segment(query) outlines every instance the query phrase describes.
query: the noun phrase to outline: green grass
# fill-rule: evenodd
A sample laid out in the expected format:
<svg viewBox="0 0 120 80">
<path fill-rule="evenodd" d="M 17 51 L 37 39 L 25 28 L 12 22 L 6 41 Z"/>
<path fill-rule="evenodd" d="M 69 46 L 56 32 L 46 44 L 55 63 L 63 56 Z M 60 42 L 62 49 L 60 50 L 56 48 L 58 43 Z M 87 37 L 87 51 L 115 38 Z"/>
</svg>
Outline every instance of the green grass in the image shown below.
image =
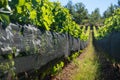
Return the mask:
<svg viewBox="0 0 120 80">
<path fill-rule="evenodd" d="M 75 55 L 73 55 L 74 58 L 71 64 L 66 67 L 63 72 L 59 74 L 55 80 L 57 80 L 58 77 L 59 79 L 60 80 L 120 80 L 120 62 L 116 62 L 116 60 L 115 59 L 110 57 L 110 55 L 109 55 L 103 51 L 99 49 L 94 47 L 92 40 L 94 39 L 92 39 L 92 35 L 91 33 L 90 40 L 88 47 L 85 50 L 81 51 L 83 53 L 76 59 Z"/>
<path fill-rule="evenodd" d="M 80 63 L 79 64 L 75 73 L 72 77 L 72 80 L 96 80 L 96 79 L 99 74 L 99 70 L 100 64 L 99 64 L 97 56 L 95 55 L 96 53 L 94 47 L 92 43 L 92 37 L 91 37 L 89 46 L 86 48 L 86 51 L 84 55 L 84 58 L 83 58 L 79 60 L 79 57 L 78 60 L 75 61 L 79 61 L 76 63 Z"/>
</svg>

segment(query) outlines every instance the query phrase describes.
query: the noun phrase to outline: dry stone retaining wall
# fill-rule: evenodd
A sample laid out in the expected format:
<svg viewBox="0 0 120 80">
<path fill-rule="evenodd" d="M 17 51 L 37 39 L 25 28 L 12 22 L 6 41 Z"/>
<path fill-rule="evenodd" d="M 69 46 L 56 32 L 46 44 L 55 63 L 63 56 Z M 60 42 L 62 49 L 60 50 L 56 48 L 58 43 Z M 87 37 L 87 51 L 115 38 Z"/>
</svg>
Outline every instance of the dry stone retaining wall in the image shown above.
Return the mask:
<svg viewBox="0 0 120 80">
<path fill-rule="evenodd" d="M 52 60 L 59 58 L 63 56 L 64 57 L 68 57 L 71 53 L 69 52 L 74 51 L 78 51 L 85 48 L 87 45 L 88 41 L 81 41 L 80 39 L 76 38 L 73 37 L 67 34 L 61 34 L 53 32 L 47 31 L 42 32 L 41 30 L 32 25 L 19 25 L 11 23 L 10 24 L 10 25 L 4 29 L 3 29 L 1 25 L 0 26 L 0 62 L 1 64 L 7 62 L 8 60 L 4 57 L 2 56 L 10 54 L 14 55 L 14 57 L 13 59 L 15 63 L 15 72 L 18 73 L 19 73 L 34 69 L 38 69 L 45 65 Z M 0 76 L 2 75 L 0 72 Z"/>
</svg>

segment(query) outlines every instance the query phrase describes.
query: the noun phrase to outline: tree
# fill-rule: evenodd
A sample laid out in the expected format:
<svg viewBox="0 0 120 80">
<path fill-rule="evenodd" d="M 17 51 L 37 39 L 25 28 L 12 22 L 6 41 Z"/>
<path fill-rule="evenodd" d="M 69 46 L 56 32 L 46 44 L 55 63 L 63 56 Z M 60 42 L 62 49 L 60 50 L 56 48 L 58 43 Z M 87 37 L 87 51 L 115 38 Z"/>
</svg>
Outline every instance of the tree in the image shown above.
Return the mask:
<svg viewBox="0 0 120 80">
<path fill-rule="evenodd" d="M 120 0 L 118 0 L 118 2 L 116 6 L 115 4 L 115 8 L 120 8 Z"/>
<path fill-rule="evenodd" d="M 110 17 L 110 15 L 111 17 L 115 9 L 115 7 L 112 3 L 109 8 L 108 6 L 108 9 L 103 13 L 103 17 L 106 18 Z"/>
<path fill-rule="evenodd" d="M 120 0 L 118 0 L 118 6 L 120 9 Z"/>
<path fill-rule="evenodd" d="M 73 15 L 73 19 L 76 23 L 81 24 L 83 23 L 84 19 L 87 19 L 88 17 L 88 13 L 87 9 L 86 9 L 84 4 L 82 3 L 77 3 L 74 5 L 75 13 Z"/>
<path fill-rule="evenodd" d="M 92 25 L 96 25 L 96 26 L 100 24 L 101 24 L 101 17 L 100 13 L 99 8 L 96 8 L 91 14 L 89 17 L 89 23 Z"/>
<path fill-rule="evenodd" d="M 65 7 L 68 9 L 70 14 L 73 15 L 74 11 L 74 8 L 72 4 L 72 1 L 70 0 Z"/>
</svg>

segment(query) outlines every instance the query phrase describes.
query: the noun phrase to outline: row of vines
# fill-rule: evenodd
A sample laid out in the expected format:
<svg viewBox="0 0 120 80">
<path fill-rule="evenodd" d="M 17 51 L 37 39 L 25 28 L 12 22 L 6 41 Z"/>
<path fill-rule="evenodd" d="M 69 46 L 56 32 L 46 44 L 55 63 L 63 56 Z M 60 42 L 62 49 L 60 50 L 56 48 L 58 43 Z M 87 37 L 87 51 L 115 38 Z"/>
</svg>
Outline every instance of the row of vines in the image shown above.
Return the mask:
<svg viewBox="0 0 120 80">
<path fill-rule="evenodd" d="M 113 14 L 113 15 L 108 18 L 105 19 L 104 26 L 98 27 L 98 30 L 96 30 L 95 26 L 94 28 L 95 38 L 97 39 L 101 39 L 106 36 L 113 32 L 120 32 L 120 8 L 116 9 Z"/>
<path fill-rule="evenodd" d="M 75 23 L 72 19 L 71 15 L 69 14 L 69 10 L 61 6 L 62 5 L 58 2 L 51 2 L 48 0 L 1 0 L 0 3 L 0 21 L 2 21 L 5 26 L 9 24 L 11 22 L 16 24 L 18 23 L 22 25 L 25 24 L 31 24 L 37 26 L 39 29 L 44 30 L 54 31 L 60 33 L 68 33 L 73 36 L 77 38 L 81 38 L 80 33 L 81 35 L 83 31 L 80 29 L 79 25 Z"/>
<path fill-rule="evenodd" d="M 120 51 L 119 53 L 120 47 L 119 48 L 120 42 L 120 8 L 119 8 L 115 9 L 115 10 L 111 17 L 105 19 L 104 26 L 98 27 L 99 28 L 93 27 L 93 28 L 95 40 L 94 41 L 96 42 L 94 42 L 97 47 L 102 50 L 109 54 L 111 56 L 115 58 L 116 59 L 120 59 Z"/>
<path fill-rule="evenodd" d="M 48 0 L 0 0 L 0 32 L 1 30 L 0 38 L 0 42 L 3 44 L 0 44 L 0 78 L 6 80 L 7 78 L 10 80 L 18 80 L 20 79 L 19 78 L 24 77 L 20 80 L 22 80 L 26 79 L 26 73 L 29 77 L 28 80 L 33 79 L 37 80 L 41 80 L 47 75 L 52 74 L 53 76 L 65 66 L 65 64 L 64 60 L 62 61 L 58 61 L 54 59 L 64 57 L 66 57 L 68 61 L 72 60 L 77 57 L 78 57 L 80 52 L 76 52 L 81 50 L 85 48 L 86 47 L 88 43 L 90 30 L 90 25 L 86 28 L 85 26 L 81 26 L 81 27 L 73 21 L 68 9 L 63 7 L 59 2 L 51 2 Z M 41 70 L 46 70 L 41 68 L 46 65 L 48 65 L 46 64 L 53 61 L 54 63 L 49 65 L 49 69 L 48 67 L 45 72 Z M 27 74 L 27 70 L 29 73 L 29 70 L 32 70 L 32 75 L 28 73 Z M 35 76 L 33 75 L 37 75 L 37 78 L 32 78 Z M 71 54 L 71 52 L 75 52 L 74 54 Z M 20 77 L 19 77 L 19 73 L 21 73 Z M 21 75 L 23 73 L 24 76 Z"/>
</svg>

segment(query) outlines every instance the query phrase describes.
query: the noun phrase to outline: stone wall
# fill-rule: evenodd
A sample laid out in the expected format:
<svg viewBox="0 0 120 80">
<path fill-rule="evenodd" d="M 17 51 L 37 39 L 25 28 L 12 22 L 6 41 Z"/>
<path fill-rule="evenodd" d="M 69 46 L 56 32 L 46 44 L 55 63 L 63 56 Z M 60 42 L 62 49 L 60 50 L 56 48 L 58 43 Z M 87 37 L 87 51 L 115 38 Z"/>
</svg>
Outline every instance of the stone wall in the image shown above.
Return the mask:
<svg viewBox="0 0 120 80">
<path fill-rule="evenodd" d="M 19 25 L 11 23 L 10 24 L 10 25 L 4 29 L 3 29 L 1 25 L 0 26 L 0 62 L 1 64 L 7 62 L 8 60 L 3 56 L 10 54 L 14 55 L 14 57 L 13 59 L 15 63 L 15 72 L 18 73 L 19 73 L 34 69 L 38 69 L 45 65 L 49 62 L 57 58 L 66 57 L 68 57 L 71 53 L 69 52 L 74 51 L 78 51 L 85 48 L 87 45 L 88 41 L 81 41 L 81 40 L 77 38 L 73 38 L 73 37 L 67 34 L 61 34 L 53 32 L 47 31 L 43 31 L 45 32 L 39 31 L 41 30 L 32 25 Z M 2 75 L 1 73 L 0 76 Z"/>
<path fill-rule="evenodd" d="M 114 32 L 112 33 L 100 40 L 95 40 L 95 45 L 100 48 L 104 51 L 111 55 L 111 56 L 115 58 L 120 59 L 120 32 Z"/>
</svg>

